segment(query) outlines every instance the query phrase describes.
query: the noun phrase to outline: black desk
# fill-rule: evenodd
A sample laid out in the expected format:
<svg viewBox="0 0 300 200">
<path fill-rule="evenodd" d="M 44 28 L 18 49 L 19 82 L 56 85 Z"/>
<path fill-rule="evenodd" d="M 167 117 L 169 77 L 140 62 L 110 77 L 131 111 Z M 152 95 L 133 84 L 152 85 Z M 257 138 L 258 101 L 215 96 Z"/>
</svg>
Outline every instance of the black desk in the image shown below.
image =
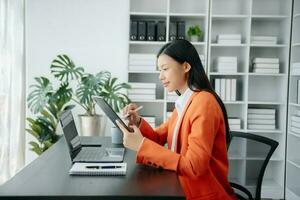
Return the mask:
<svg viewBox="0 0 300 200">
<path fill-rule="evenodd" d="M 53 199 L 57 200 L 62 199 L 70 199 L 74 200 L 81 199 L 168 199 L 172 198 L 177 199 L 184 199 L 184 194 L 182 190 L 177 176 L 174 172 L 156 169 L 142 165 L 135 164 L 135 152 L 126 149 L 124 161 L 127 163 L 127 172 L 126 176 L 69 176 L 68 172 L 71 166 L 71 162 L 66 145 L 65 139 L 63 138 L 38 158 L 23 169 L 14 177 L 0 187 L 0 199 Z M 111 138 L 100 138 L 105 146 L 119 146 L 110 144 Z"/>
</svg>

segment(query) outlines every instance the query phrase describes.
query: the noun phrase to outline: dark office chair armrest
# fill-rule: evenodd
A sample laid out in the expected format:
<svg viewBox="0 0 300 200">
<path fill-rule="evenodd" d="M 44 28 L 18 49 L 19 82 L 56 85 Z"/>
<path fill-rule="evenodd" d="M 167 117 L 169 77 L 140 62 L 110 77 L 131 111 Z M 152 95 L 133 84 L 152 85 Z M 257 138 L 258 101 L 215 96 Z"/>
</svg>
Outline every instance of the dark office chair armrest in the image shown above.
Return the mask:
<svg viewBox="0 0 300 200">
<path fill-rule="evenodd" d="M 230 182 L 231 187 L 232 187 L 241 191 L 247 195 L 248 197 L 249 198 L 244 198 L 244 197 L 236 193 L 235 193 L 239 200 L 245 200 L 250 199 L 248 200 L 253 200 L 252 194 L 245 188 L 242 186 L 238 184 Z"/>
</svg>

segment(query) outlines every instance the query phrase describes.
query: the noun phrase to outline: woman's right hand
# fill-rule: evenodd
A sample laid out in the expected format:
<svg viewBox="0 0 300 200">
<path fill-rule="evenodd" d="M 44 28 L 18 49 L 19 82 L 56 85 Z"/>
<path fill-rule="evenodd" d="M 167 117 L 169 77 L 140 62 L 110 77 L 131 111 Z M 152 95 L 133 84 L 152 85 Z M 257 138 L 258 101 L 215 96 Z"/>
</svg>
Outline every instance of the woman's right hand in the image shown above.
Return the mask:
<svg viewBox="0 0 300 200">
<path fill-rule="evenodd" d="M 139 127 L 141 119 L 141 118 L 137 112 L 134 110 L 136 110 L 138 106 L 136 104 L 132 103 L 129 104 L 123 108 L 123 116 L 127 115 L 128 114 L 129 114 L 129 118 L 128 116 L 127 118 L 129 122 L 128 126 L 129 125 L 134 125 L 138 127 Z"/>
</svg>

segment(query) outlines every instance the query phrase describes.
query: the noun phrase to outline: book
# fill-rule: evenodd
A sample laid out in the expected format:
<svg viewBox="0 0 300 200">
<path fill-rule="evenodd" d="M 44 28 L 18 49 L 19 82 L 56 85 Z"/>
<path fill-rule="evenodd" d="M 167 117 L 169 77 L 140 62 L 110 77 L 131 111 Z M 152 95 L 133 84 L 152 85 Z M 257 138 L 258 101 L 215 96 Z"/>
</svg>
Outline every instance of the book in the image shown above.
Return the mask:
<svg viewBox="0 0 300 200">
<path fill-rule="evenodd" d="M 296 121 L 294 122 L 299 122 L 300 124 L 300 117 L 299 116 L 293 115 L 292 117 L 291 115 L 291 120 Z"/>
<path fill-rule="evenodd" d="M 231 39 L 220 39 L 216 42 L 219 44 L 228 45 L 236 45 L 241 44 L 241 40 Z"/>
<path fill-rule="evenodd" d="M 273 63 L 278 64 L 279 62 L 279 58 L 260 58 L 258 57 L 253 59 L 253 63 Z"/>
<path fill-rule="evenodd" d="M 221 92 L 220 83 L 220 79 L 218 78 L 216 79 L 215 80 L 215 91 L 218 95 L 220 98 Z"/>
<path fill-rule="evenodd" d="M 226 91 L 225 95 L 225 99 L 226 101 L 230 101 L 231 99 L 231 79 L 226 79 L 226 87 L 225 91 Z"/>
<path fill-rule="evenodd" d="M 300 80 L 297 80 L 297 102 L 299 105 L 300 101 Z"/>
<path fill-rule="evenodd" d="M 100 175 L 107 176 L 126 175 L 127 165 L 127 163 L 74 163 L 69 171 L 69 174 L 72 175 L 77 175 L 94 176 L 94 175 L 98 176 Z"/>
<path fill-rule="evenodd" d="M 236 101 L 236 89 L 237 85 L 236 87 L 237 84 L 237 80 L 235 79 L 231 79 L 231 99 L 230 97 L 231 101 Z"/>
<path fill-rule="evenodd" d="M 277 37 L 275 36 L 253 36 L 252 35 L 251 40 L 264 41 L 277 41 Z"/>
<path fill-rule="evenodd" d="M 255 129 L 270 130 L 274 130 L 276 129 L 275 125 L 260 124 L 248 124 L 248 129 Z"/>
<path fill-rule="evenodd" d="M 274 125 L 275 123 L 275 119 L 249 119 L 248 122 L 248 124 L 267 124 L 265 125 L 269 124 Z"/>
<path fill-rule="evenodd" d="M 277 109 L 269 109 L 255 108 L 249 108 L 248 111 L 249 115 L 250 113 L 253 114 L 275 114 L 276 110 Z"/>
<path fill-rule="evenodd" d="M 229 124 L 230 129 L 233 130 L 240 130 L 241 129 L 241 125 L 239 124 Z"/>
<path fill-rule="evenodd" d="M 234 125 L 232 124 L 238 125 L 236 124 L 241 124 L 241 119 L 237 118 L 228 118 L 229 125 L 230 124 L 231 124 Z"/>
<path fill-rule="evenodd" d="M 294 127 L 299 128 L 300 130 L 300 123 L 292 120 L 291 122 L 291 126 Z"/>
<path fill-rule="evenodd" d="M 278 64 L 272 63 L 254 63 L 253 66 L 255 68 L 261 68 L 272 69 L 276 68 L 275 69 L 279 68 L 279 64 L 277 63 Z"/>
<path fill-rule="evenodd" d="M 220 56 L 217 58 L 217 62 L 224 62 L 237 63 L 237 57 L 225 56 Z"/>
<path fill-rule="evenodd" d="M 221 34 L 217 35 L 217 40 L 222 39 L 235 40 L 233 39 L 241 40 L 241 34 Z"/>
<path fill-rule="evenodd" d="M 248 119 L 275 119 L 275 115 L 273 114 L 249 114 L 248 112 Z"/>
<path fill-rule="evenodd" d="M 220 94 L 221 92 L 220 98 L 223 100 L 225 100 L 226 96 L 226 79 L 223 79 L 222 77 L 220 84 L 220 88 L 221 90 Z"/>
<path fill-rule="evenodd" d="M 274 69 L 260 68 L 254 68 L 253 72 L 260 73 L 279 73 L 280 70 L 278 69 Z"/>
</svg>

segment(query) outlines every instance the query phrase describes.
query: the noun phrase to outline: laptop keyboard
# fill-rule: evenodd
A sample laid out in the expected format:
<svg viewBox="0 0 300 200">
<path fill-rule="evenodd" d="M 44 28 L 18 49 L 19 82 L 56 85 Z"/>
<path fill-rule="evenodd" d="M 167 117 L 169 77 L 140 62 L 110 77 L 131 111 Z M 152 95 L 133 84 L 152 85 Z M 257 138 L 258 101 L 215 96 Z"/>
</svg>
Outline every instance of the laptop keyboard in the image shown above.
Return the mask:
<svg viewBox="0 0 300 200">
<path fill-rule="evenodd" d="M 91 148 L 85 147 L 87 148 L 82 148 L 80 152 L 78 154 L 75 159 L 77 161 L 99 161 L 105 156 L 106 152 L 103 148 L 94 148 L 96 147 Z"/>
</svg>

